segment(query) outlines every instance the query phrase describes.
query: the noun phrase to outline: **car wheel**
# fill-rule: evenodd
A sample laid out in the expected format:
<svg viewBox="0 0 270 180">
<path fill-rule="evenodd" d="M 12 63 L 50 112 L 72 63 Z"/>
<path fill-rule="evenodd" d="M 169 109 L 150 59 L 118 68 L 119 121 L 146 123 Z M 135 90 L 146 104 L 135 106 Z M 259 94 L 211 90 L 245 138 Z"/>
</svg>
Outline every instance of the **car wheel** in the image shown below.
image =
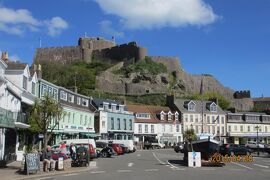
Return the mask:
<svg viewBox="0 0 270 180">
<path fill-rule="evenodd" d="M 107 153 L 105 152 L 101 152 L 101 156 L 104 158 L 105 157 L 107 157 Z"/>
</svg>

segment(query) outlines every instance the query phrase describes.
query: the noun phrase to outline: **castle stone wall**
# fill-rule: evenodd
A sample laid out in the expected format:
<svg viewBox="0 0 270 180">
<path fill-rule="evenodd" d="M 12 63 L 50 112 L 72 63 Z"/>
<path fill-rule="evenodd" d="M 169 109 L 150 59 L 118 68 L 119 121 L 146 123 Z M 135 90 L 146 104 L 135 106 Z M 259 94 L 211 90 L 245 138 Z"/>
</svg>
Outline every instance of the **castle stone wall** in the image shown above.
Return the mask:
<svg viewBox="0 0 270 180">
<path fill-rule="evenodd" d="M 178 57 L 174 57 L 162 56 L 150 56 L 151 59 L 155 62 L 164 64 L 167 68 L 169 72 L 170 72 L 177 71 L 175 72 L 179 71 L 180 67 L 180 61 Z"/>
<path fill-rule="evenodd" d="M 34 59 L 35 64 L 36 63 L 41 63 L 39 64 L 46 63 L 65 64 L 68 64 L 75 61 L 81 60 L 83 59 L 82 55 L 82 51 L 80 47 L 78 46 L 64 46 L 66 47 L 61 47 L 43 48 L 37 48 L 36 51 Z"/>
</svg>

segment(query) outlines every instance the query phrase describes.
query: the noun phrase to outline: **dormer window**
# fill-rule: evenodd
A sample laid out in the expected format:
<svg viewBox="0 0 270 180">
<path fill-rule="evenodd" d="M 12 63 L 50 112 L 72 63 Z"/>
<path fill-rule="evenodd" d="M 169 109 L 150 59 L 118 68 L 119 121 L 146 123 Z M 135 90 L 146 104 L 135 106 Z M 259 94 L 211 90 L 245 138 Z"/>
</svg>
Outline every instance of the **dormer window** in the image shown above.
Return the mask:
<svg viewBox="0 0 270 180">
<path fill-rule="evenodd" d="M 168 115 L 168 121 L 171 121 L 172 119 L 172 114 L 169 110 Z"/>
<path fill-rule="evenodd" d="M 162 111 L 160 114 L 160 120 L 164 121 L 165 117 L 165 113 Z"/>
<path fill-rule="evenodd" d="M 195 111 L 195 108 L 196 104 L 192 101 L 191 100 L 188 104 L 188 111 Z"/>
<path fill-rule="evenodd" d="M 69 94 L 68 97 L 68 101 L 72 103 L 74 102 L 74 95 Z"/>
<path fill-rule="evenodd" d="M 179 119 L 179 113 L 177 111 L 175 114 L 175 121 L 178 121 Z"/>
<path fill-rule="evenodd" d="M 60 99 L 67 101 L 67 93 L 63 91 L 61 91 L 60 94 Z"/>
<path fill-rule="evenodd" d="M 116 108 L 117 111 L 119 111 L 119 105 L 117 105 Z"/>
<path fill-rule="evenodd" d="M 150 119 L 150 114 L 146 113 L 136 113 L 136 118 L 143 119 Z"/>
<path fill-rule="evenodd" d="M 80 105 L 81 103 L 81 98 L 79 97 L 77 97 L 77 104 Z"/>
<path fill-rule="evenodd" d="M 213 112 L 217 112 L 217 105 L 214 103 L 213 102 L 210 106 L 210 111 Z"/>
<path fill-rule="evenodd" d="M 88 104 L 88 99 L 86 99 L 82 98 L 82 106 L 86 106 L 87 108 Z"/>
<path fill-rule="evenodd" d="M 112 105 L 110 103 L 108 106 L 108 109 L 111 109 L 112 107 Z"/>
</svg>

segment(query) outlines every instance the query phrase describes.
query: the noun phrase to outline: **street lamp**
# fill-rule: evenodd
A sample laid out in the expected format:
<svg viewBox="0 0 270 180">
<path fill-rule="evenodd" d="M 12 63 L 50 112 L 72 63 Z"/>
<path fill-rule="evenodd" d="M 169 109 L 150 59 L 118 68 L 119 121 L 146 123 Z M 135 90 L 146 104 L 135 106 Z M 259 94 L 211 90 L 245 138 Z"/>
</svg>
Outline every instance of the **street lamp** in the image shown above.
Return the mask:
<svg viewBox="0 0 270 180">
<path fill-rule="evenodd" d="M 259 142 L 258 133 L 260 128 L 261 127 L 257 125 L 256 127 L 255 125 L 255 128 L 257 132 L 257 138 L 256 142 L 257 146 L 257 154 L 259 157 Z"/>
</svg>

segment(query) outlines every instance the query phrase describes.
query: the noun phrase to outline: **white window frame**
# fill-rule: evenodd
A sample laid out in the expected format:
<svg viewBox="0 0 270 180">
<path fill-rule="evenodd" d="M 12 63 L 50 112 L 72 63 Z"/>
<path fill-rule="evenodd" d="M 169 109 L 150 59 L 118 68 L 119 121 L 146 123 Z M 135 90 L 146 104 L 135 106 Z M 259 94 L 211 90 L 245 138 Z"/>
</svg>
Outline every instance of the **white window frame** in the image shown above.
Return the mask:
<svg viewBox="0 0 270 180">
<path fill-rule="evenodd" d="M 81 105 L 81 98 L 79 97 L 77 97 L 77 104 L 80 105 Z"/>
<path fill-rule="evenodd" d="M 67 101 L 67 93 L 65 91 L 61 90 L 60 93 L 60 99 L 65 100 L 63 101 Z"/>
<path fill-rule="evenodd" d="M 88 107 L 88 103 L 89 103 L 88 99 L 82 98 L 82 106 Z M 85 101 L 85 105 L 84 103 Z"/>
<path fill-rule="evenodd" d="M 68 94 L 68 102 L 74 103 L 74 95 L 70 94 Z"/>
</svg>

